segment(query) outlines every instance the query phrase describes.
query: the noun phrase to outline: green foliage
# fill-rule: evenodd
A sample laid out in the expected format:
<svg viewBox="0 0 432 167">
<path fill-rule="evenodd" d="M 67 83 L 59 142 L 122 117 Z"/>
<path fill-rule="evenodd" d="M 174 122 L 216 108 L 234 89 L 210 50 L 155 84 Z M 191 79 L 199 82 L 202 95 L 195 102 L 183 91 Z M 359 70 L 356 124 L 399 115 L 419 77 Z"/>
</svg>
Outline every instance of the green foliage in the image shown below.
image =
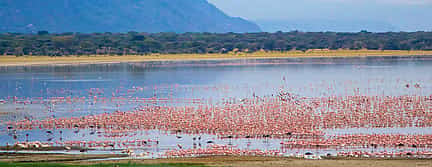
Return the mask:
<svg viewBox="0 0 432 167">
<path fill-rule="evenodd" d="M 48 35 L 50 33 L 47 31 L 38 31 L 38 33 L 36 34 L 41 35 Z"/>
<path fill-rule="evenodd" d="M 254 52 L 262 50 L 273 51 L 281 51 L 298 50 L 305 51 L 309 49 L 342 49 L 397 50 L 432 50 L 432 32 L 401 32 L 373 33 L 364 31 L 357 33 L 315 32 L 302 32 L 294 31 L 292 32 L 260 33 L 226 33 L 222 34 L 212 33 L 184 33 L 180 34 L 172 33 L 141 33 L 137 32 L 121 33 L 95 33 L 89 34 L 75 33 L 50 34 L 47 32 L 41 32 L 37 34 L 16 34 L 8 33 L 0 34 L 0 55 L 13 55 L 17 56 L 28 55 L 41 55 L 52 56 L 75 55 L 92 55 L 96 54 L 103 55 L 144 55 L 154 53 L 170 54 L 189 53 L 225 53 L 241 51 L 244 52 Z"/>
</svg>

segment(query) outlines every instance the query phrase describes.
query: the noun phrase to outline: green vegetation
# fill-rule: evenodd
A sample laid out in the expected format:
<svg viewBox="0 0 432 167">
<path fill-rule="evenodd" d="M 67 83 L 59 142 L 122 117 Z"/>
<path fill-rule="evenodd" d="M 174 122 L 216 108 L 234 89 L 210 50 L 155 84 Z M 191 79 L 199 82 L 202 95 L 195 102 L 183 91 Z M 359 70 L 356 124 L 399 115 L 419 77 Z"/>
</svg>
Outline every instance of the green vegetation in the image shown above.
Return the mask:
<svg viewBox="0 0 432 167">
<path fill-rule="evenodd" d="M 310 49 L 326 49 L 333 50 L 342 49 L 359 50 L 363 49 L 374 50 L 432 50 L 432 32 L 402 32 L 372 33 L 363 31 L 358 33 L 314 32 L 300 32 L 254 33 L 227 33 L 223 34 L 209 33 L 184 33 L 180 34 L 172 33 L 140 33 L 136 32 L 122 33 L 94 33 L 90 34 L 74 33 L 50 34 L 46 31 L 42 31 L 37 34 L 24 34 L 8 33 L 0 34 L 0 55 L 12 55 L 16 56 L 27 55 L 61 56 L 66 55 L 130 55 L 165 54 L 189 54 L 222 53 L 236 52 L 251 53 L 262 51 L 289 51 L 293 50 L 306 51 Z"/>
<path fill-rule="evenodd" d="M 192 167 L 204 167 L 204 165 L 194 164 L 173 163 L 171 164 L 137 164 L 133 163 L 117 164 L 102 164 L 82 165 L 73 165 L 69 164 L 53 163 L 10 163 L 0 162 L 0 167 L 187 167 L 191 166 Z"/>
</svg>

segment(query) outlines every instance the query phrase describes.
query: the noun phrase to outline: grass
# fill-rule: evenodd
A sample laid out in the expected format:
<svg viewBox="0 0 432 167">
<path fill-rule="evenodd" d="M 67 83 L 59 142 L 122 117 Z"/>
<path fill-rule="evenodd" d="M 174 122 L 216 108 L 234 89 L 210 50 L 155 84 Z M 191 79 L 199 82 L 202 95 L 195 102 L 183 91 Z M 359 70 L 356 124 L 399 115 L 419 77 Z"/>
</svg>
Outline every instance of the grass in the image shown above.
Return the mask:
<svg viewBox="0 0 432 167">
<path fill-rule="evenodd" d="M 76 56 L 63 56 L 59 57 L 39 56 L 22 56 L 18 57 L 12 56 L 0 56 L 0 66 L 32 65 L 64 64 L 92 64 L 105 63 L 128 62 L 157 61 L 193 60 L 203 60 L 226 59 L 237 59 L 260 58 L 290 58 L 327 57 L 354 57 L 377 56 L 411 56 L 428 55 L 432 56 L 432 51 L 416 51 L 394 50 L 309 50 L 307 51 L 294 51 L 278 52 L 274 51 L 270 52 L 240 53 L 216 54 L 154 54 L 141 56 L 137 55 L 112 56 L 108 55 L 98 55 Z"/>
<path fill-rule="evenodd" d="M 197 167 L 204 167 L 204 165 L 197 164 L 177 163 L 156 164 L 141 164 L 129 163 L 109 164 L 101 164 L 81 165 L 68 164 L 54 163 L 12 163 L 0 162 L 0 167 L 190 167 L 188 166 Z"/>
<path fill-rule="evenodd" d="M 70 163 L 72 164 L 50 163 L 12 163 L 0 162 L 0 167 L 6 166 L 15 167 L 118 167 L 185 167 L 189 166 L 196 167 L 202 167 L 206 165 L 211 166 L 251 167 L 258 167 L 262 166 L 267 167 L 313 167 L 317 166 L 328 167 L 345 167 L 349 166 L 368 167 L 432 167 L 432 161 L 429 159 L 354 159 L 356 158 L 338 159 L 309 160 L 293 158 L 271 157 L 238 156 L 213 156 L 211 157 L 185 158 L 163 159 L 141 160 L 117 160 L 96 162 L 82 161 L 69 161 L 65 163 Z M 101 164 L 91 164 L 93 163 L 103 163 Z"/>
</svg>

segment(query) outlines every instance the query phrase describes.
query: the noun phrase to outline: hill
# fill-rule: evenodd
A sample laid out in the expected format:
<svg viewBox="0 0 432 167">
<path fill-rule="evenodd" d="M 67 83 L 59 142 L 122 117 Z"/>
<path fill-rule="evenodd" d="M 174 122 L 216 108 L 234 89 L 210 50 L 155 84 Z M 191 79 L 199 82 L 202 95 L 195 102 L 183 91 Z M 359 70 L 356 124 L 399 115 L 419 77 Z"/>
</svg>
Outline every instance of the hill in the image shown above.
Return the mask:
<svg viewBox="0 0 432 167">
<path fill-rule="evenodd" d="M 230 17 L 205 0 L 0 0 L 0 32 L 17 32 L 24 33 L 35 32 L 45 30 L 58 33 L 65 32 L 126 32 L 130 31 L 149 32 L 216 32 L 220 33 L 225 32 L 256 32 L 261 30 L 256 24 L 240 18 Z"/>
</svg>

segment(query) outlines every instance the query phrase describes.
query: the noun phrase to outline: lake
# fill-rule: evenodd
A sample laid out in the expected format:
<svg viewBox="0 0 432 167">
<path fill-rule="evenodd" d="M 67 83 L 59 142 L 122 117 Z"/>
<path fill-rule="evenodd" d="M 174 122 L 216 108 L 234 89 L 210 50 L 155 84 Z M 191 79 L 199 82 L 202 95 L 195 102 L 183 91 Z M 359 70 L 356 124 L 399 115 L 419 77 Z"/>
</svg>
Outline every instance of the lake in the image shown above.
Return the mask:
<svg viewBox="0 0 432 167">
<path fill-rule="evenodd" d="M 56 128 L 45 128 L 38 125 L 31 129 L 14 127 L 13 129 L 8 127 L 11 122 L 26 120 L 31 121 L 53 119 L 53 120 L 75 118 L 87 121 L 89 116 L 111 115 L 120 112 L 131 112 L 145 108 L 164 107 L 175 109 L 176 107 L 229 106 L 253 99 L 267 99 L 259 103 L 264 106 L 281 96 L 281 92 L 289 93 L 289 98 L 305 99 L 305 104 L 318 99 L 334 97 L 367 97 L 391 98 L 397 101 L 398 97 L 413 97 L 420 100 L 422 110 L 431 114 L 431 105 L 427 97 L 432 96 L 432 57 L 361 57 L 359 58 L 307 58 L 228 60 L 200 61 L 180 61 L 104 64 L 0 67 L 0 145 L 12 145 L 16 142 L 38 141 L 56 144 L 74 141 L 115 141 L 117 149 L 98 147 L 90 153 L 116 153 L 125 148 L 133 148 L 137 153 L 144 152 L 149 156 L 158 157 L 168 150 L 196 148 L 206 148 L 214 144 L 226 145 L 241 149 L 281 150 L 286 155 L 313 151 L 319 154 L 336 153 L 341 150 L 330 148 L 321 149 L 303 148 L 284 148 L 281 143 L 291 141 L 293 137 L 275 137 L 276 133 L 269 138 L 235 137 L 229 131 L 217 131 L 213 134 L 207 133 L 192 133 L 188 131 L 169 131 L 165 129 L 133 128 L 129 130 L 114 128 L 90 128 L 86 127 Z M 428 125 L 427 116 L 419 116 L 412 120 L 423 120 L 421 126 L 414 123 L 385 125 L 379 127 L 374 123 L 364 123 L 359 126 L 350 125 L 345 128 L 327 128 L 331 125 L 323 124 L 312 129 L 325 135 L 360 134 L 380 134 L 425 135 L 432 134 L 432 127 Z M 346 151 L 358 150 L 367 151 L 395 151 L 401 148 L 351 148 L 341 148 Z M 146 139 L 146 144 L 128 146 L 125 141 Z M 405 148 L 401 150 L 430 151 L 430 147 L 422 148 Z M 313 112 L 326 113 L 320 109 Z M 344 98 L 339 101 L 344 102 Z M 261 125 L 266 127 L 271 125 Z"/>
</svg>

